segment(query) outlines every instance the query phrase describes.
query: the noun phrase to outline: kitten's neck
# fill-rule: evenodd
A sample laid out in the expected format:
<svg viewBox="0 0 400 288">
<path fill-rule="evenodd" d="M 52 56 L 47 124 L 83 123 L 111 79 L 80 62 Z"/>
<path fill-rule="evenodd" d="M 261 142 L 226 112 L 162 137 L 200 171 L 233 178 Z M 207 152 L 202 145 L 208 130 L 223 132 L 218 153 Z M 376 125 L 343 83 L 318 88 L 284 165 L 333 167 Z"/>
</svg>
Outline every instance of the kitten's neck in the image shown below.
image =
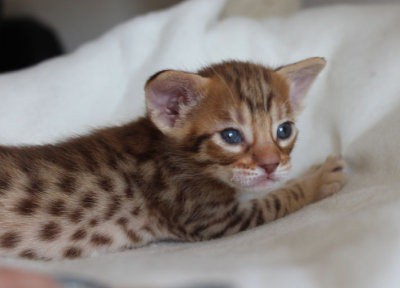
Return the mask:
<svg viewBox="0 0 400 288">
<path fill-rule="evenodd" d="M 110 128 L 114 129 L 113 134 L 118 141 L 123 141 L 125 146 L 134 150 L 137 158 L 145 160 L 146 159 L 156 159 L 161 157 L 165 160 L 168 159 L 168 155 L 180 158 L 180 160 L 186 162 L 183 158 L 186 158 L 184 154 L 184 146 L 173 139 L 163 134 L 153 123 L 148 117 L 143 117 L 117 128 Z"/>
</svg>

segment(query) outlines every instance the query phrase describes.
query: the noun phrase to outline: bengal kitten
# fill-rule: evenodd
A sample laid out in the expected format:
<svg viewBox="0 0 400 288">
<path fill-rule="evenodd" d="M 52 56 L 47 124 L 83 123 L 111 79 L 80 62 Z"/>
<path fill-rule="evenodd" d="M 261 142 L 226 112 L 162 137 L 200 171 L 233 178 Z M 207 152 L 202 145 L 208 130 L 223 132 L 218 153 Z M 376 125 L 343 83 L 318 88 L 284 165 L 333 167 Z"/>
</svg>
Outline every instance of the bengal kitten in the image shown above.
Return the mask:
<svg viewBox="0 0 400 288">
<path fill-rule="evenodd" d="M 236 233 L 258 226 L 289 214 L 308 204 L 319 200 L 339 191 L 347 179 L 342 170 L 345 162 L 339 157 L 329 157 L 322 165 L 316 166 L 299 178 L 256 199 L 240 201 L 239 196 L 253 191 L 266 191 L 290 169 L 290 155 L 298 133 L 294 123 L 296 117 L 301 110 L 304 97 L 311 84 L 326 64 L 322 58 L 312 58 L 273 70 L 254 63 L 233 61 L 212 65 L 195 73 L 167 70 L 159 72 L 150 78 L 145 87 L 147 115 L 123 126 L 98 130 L 91 134 L 53 145 L 12 147 L 0 146 L 0 254 L 36 259 L 58 259 L 83 257 L 105 252 L 141 246 L 153 241 L 166 239 L 195 241 L 211 239 Z"/>
</svg>

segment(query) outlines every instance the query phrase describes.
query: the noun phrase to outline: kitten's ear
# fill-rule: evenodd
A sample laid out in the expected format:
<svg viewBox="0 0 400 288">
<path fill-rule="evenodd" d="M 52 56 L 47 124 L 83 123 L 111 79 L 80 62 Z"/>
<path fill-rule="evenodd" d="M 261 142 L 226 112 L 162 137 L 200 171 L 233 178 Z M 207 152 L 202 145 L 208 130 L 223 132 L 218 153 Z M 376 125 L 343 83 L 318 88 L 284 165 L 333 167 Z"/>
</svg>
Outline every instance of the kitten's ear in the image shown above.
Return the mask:
<svg viewBox="0 0 400 288">
<path fill-rule="evenodd" d="M 291 104 L 294 111 L 297 115 L 302 110 L 303 106 L 303 101 L 311 85 L 317 76 L 326 65 L 326 61 L 322 58 L 314 57 L 292 64 L 278 68 L 276 72 L 282 76 L 287 79 L 290 84 L 289 92 Z"/>
<path fill-rule="evenodd" d="M 153 122 L 162 132 L 167 134 L 178 125 L 180 121 L 184 121 L 189 110 L 196 105 L 203 95 L 203 92 L 207 84 L 208 79 L 195 74 L 172 70 L 165 70 L 153 75 L 147 82 L 145 86 L 146 102 L 147 112 Z"/>
</svg>

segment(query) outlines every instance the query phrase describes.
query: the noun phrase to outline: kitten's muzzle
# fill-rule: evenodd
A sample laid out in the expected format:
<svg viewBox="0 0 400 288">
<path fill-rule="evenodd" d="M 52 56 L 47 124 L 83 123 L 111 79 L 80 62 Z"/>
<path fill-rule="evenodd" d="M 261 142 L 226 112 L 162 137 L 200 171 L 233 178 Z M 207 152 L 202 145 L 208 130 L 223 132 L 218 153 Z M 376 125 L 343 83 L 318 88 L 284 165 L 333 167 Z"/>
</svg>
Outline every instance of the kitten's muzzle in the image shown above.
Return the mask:
<svg viewBox="0 0 400 288">
<path fill-rule="evenodd" d="M 265 170 L 266 174 L 269 175 L 273 173 L 276 170 L 280 163 L 280 157 L 279 153 L 276 148 L 273 144 L 268 144 L 259 148 L 254 151 L 254 158 L 258 165 Z"/>
<path fill-rule="evenodd" d="M 275 162 L 277 163 L 273 163 L 260 166 L 265 170 L 265 171 L 268 175 L 272 174 L 277 168 L 278 167 L 280 163 L 279 162 Z"/>
</svg>

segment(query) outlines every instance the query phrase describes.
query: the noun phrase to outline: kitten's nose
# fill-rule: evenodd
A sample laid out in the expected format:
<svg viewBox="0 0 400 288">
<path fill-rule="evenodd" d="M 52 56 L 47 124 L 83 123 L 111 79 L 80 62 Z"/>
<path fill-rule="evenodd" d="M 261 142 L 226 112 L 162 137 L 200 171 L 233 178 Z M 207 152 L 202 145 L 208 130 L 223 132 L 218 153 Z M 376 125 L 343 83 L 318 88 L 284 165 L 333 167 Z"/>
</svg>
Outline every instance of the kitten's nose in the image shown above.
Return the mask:
<svg viewBox="0 0 400 288">
<path fill-rule="evenodd" d="M 279 165 L 279 162 L 274 163 L 268 164 L 262 166 L 262 168 L 267 172 L 265 173 L 270 174 L 274 172 Z"/>
<path fill-rule="evenodd" d="M 280 157 L 279 153 L 276 148 L 272 145 L 270 144 L 266 144 L 268 145 L 265 145 L 261 148 L 256 150 L 254 155 L 255 157 L 255 161 L 259 163 L 257 164 L 264 169 L 267 174 L 271 174 L 272 173 L 276 170 L 280 163 Z"/>
</svg>

